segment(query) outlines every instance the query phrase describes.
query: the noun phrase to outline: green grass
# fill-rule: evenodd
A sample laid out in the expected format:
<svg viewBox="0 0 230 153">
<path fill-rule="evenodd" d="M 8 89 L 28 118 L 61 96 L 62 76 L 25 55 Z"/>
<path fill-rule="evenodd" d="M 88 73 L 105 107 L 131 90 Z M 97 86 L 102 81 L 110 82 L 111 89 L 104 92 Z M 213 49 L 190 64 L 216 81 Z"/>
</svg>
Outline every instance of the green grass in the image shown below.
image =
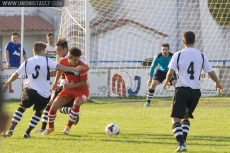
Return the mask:
<svg viewBox="0 0 230 153">
<path fill-rule="evenodd" d="M 1 138 L 0 153 L 7 153 L 22 152 L 20 153 L 32 152 L 36 153 L 59 152 L 61 153 L 66 152 L 113 153 L 147 153 L 151 152 L 158 153 L 167 153 L 172 152 L 176 149 L 177 143 L 173 135 L 170 114 L 170 108 L 171 98 L 154 98 L 151 107 L 143 107 L 146 100 L 140 97 L 135 99 L 131 98 L 106 98 L 102 99 L 98 98 L 94 98 L 83 105 L 80 110 L 80 120 L 77 126 L 73 125 L 69 136 L 63 134 L 62 132 L 68 121 L 68 115 L 58 113 L 55 123 L 55 131 L 47 136 L 31 132 L 32 139 L 23 139 L 22 137 L 28 126 L 33 113 L 32 108 L 29 109 L 23 114 L 23 118 L 17 126 L 12 137 L 8 138 Z M 230 152 L 230 105 L 229 98 L 213 97 L 215 98 L 202 98 L 199 105 L 194 113 L 195 120 L 191 120 L 191 126 L 187 142 L 188 153 L 225 153 Z M 112 122 L 118 124 L 120 128 L 120 134 L 117 136 L 107 136 L 105 133 L 105 127 Z M 9 112 L 8 114 L 12 117 L 19 104 L 19 101 L 12 101 L 5 104 L 5 110 Z M 40 122 L 35 129 L 40 128 L 41 124 Z"/>
</svg>

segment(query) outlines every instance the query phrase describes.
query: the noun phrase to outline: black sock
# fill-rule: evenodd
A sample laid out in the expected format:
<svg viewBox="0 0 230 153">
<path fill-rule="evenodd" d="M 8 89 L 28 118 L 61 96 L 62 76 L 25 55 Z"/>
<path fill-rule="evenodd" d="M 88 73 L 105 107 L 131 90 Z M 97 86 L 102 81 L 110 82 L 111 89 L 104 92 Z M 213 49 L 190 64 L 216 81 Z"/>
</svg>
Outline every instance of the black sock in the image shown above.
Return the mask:
<svg viewBox="0 0 230 153">
<path fill-rule="evenodd" d="M 9 130 L 14 130 L 15 127 L 19 122 L 20 121 L 25 110 L 19 107 L 17 111 L 15 113 L 12 119 L 11 126 Z"/>
<path fill-rule="evenodd" d="M 151 90 L 153 89 L 149 89 L 149 93 L 148 91 L 147 96 L 148 103 L 150 103 L 151 100 L 155 91 L 155 89 Z"/>
<path fill-rule="evenodd" d="M 183 137 L 183 133 L 181 125 L 179 122 L 177 122 L 173 124 L 173 129 L 174 135 L 177 141 L 179 146 L 181 146 L 184 142 Z"/>
<path fill-rule="evenodd" d="M 26 132 L 28 135 L 29 135 L 32 129 L 37 125 L 40 120 L 42 113 L 40 112 L 36 112 L 31 119 L 29 126 Z"/>
<path fill-rule="evenodd" d="M 46 127 L 48 120 L 48 116 L 49 110 L 51 106 L 47 105 L 47 106 L 44 111 L 43 114 L 42 125 L 41 129 L 46 129 Z"/>
<path fill-rule="evenodd" d="M 189 120 L 184 120 L 182 123 L 183 137 L 183 138 L 186 143 L 186 139 L 189 131 L 190 125 L 190 124 Z"/>
</svg>

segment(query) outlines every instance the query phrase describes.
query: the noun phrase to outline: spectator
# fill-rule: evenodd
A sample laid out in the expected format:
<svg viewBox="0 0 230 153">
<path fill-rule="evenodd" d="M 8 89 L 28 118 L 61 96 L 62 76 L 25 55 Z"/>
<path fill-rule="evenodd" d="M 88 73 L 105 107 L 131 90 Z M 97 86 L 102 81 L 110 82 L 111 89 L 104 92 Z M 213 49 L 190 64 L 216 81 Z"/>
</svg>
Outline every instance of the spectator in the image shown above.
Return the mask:
<svg viewBox="0 0 230 153">
<path fill-rule="evenodd" d="M 53 33 L 48 33 L 46 34 L 47 42 L 48 40 L 47 46 L 45 50 L 46 56 L 50 58 L 54 61 L 56 61 L 56 46 L 54 42 L 54 37 Z"/>
<path fill-rule="evenodd" d="M 18 33 L 14 32 L 16 33 L 12 33 L 11 37 L 11 41 L 7 44 L 5 51 L 6 64 L 5 68 L 18 68 L 20 65 L 21 47 L 21 45 L 22 44 L 18 43 L 19 39 L 19 37 Z M 24 48 L 23 50 L 23 56 L 26 61 L 27 59 L 27 57 Z"/>
</svg>

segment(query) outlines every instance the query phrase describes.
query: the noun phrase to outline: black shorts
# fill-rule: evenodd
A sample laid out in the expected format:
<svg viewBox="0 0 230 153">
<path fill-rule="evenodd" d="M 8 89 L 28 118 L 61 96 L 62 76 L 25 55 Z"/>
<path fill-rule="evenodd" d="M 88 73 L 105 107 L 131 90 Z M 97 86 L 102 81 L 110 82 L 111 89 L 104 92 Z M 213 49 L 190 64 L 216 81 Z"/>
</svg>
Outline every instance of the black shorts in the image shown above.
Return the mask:
<svg viewBox="0 0 230 153">
<path fill-rule="evenodd" d="M 54 93 L 54 97 L 51 97 L 55 99 L 59 93 L 63 90 L 63 86 L 59 86 L 55 91 Z M 63 106 L 64 107 L 72 107 L 74 102 L 74 99 L 72 99 L 72 100 Z"/>
<path fill-rule="evenodd" d="M 200 89 L 192 89 L 189 87 L 177 87 L 174 92 L 173 100 L 171 110 L 171 117 L 176 118 L 178 118 L 183 119 L 186 113 L 189 117 L 189 118 L 193 118 L 192 112 L 193 113 L 199 101 L 200 96 L 201 98 L 201 93 Z"/>
<path fill-rule="evenodd" d="M 34 105 L 33 110 L 39 111 L 43 111 L 41 110 L 45 109 L 46 105 L 48 104 L 50 100 L 50 96 L 47 98 L 44 97 L 37 93 L 37 91 L 29 88 L 25 88 L 23 91 L 22 95 L 21 100 L 20 106 L 27 108 L 29 108 L 33 105 Z"/>
<path fill-rule="evenodd" d="M 161 83 L 166 79 L 166 75 L 168 74 L 159 70 L 158 69 L 154 75 L 153 80 L 156 80 L 160 82 Z M 172 78 L 171 77 L 170 83 L 173 84 L 171 83 L 173 80 L 177 80 L 176 74 L 175 72 Z"/>
</svg>

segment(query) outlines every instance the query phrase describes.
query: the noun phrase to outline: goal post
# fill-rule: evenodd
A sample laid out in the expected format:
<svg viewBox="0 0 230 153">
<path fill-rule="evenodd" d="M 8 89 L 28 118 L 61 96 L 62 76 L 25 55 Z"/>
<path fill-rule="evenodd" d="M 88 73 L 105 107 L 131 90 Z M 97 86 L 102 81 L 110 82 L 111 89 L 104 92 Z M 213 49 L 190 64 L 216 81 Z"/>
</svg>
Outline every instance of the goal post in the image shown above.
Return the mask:
<svg viewBox="0 0 230 153">
<path fill-rule="evenodd" d="M 90 83 L 90 97 L 114 97 L 119 96 L 123 97 L 136 96 L 145 96 L 148 89 L 147 82 L 149 75 L 149 67 L 153 58 L 160 53 L 162 43 L 170 43 L 170 52 L 174 53 L 183 49 L 182 37 L 185 30 L 192 30 L 196 35 L 196 40 L 195 47 L 206 55 L 218 76 L 224 89 L 222 96 L 228 96 L 230 83 L 229 76 L 230 69 L 229 65 L 230 61 L 230 0 L 141 0 L 66 0 L 62 12 L 61 22 L 59 36 L 68 39 L 69 47 L 76 46 L 81 48 L 83 52 L 83 56 L 90 68 L 89 77 Z M 214 83 L 208 75 L 203 72 L 201 74 L 202 96 L 220 96 L 219 92 L 215 91 Z M 170 87 L 167 91 L 163 91 L 162 84 L 157 87 L 154 96 L 161 97 L 167 96 L 171 97 L 174 91 L 174 87 Z"/>
</svg>

